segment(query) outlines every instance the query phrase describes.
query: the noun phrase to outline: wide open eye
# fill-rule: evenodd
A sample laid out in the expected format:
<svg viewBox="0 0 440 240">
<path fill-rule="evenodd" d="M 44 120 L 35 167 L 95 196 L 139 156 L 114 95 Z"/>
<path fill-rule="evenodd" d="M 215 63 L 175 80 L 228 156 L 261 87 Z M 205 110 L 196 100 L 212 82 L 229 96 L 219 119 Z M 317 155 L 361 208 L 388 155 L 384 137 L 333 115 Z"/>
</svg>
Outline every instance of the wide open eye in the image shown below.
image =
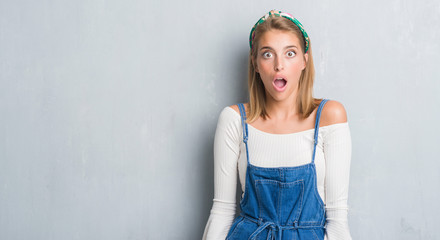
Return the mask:
<svg viewBox="0 0 440 240">
<path fill-rule="evenodd" d="M 261 55 L 265 58 L 269 58 L 272 57 L 272 53 L 268 52 L 265 52 Z"/>
<path fill-rule="evenodd" d="M 294 57 L 296 55 L 294 51 L 289 51 L 285 54 L 289 57 Z"/>
</svg>

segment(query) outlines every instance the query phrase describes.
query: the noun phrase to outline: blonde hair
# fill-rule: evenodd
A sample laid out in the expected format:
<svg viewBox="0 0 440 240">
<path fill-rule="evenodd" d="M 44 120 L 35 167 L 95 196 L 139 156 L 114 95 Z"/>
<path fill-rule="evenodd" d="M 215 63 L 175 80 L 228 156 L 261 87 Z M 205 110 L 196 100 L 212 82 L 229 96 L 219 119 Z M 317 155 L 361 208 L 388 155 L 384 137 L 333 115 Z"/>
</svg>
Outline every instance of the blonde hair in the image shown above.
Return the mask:
<svg viewBox="0 0 440 240">
<path fill-rule="evenodd" d="M 255 70 L 254 64 L 255 64 L 258 52 L 260 38 L 264 33 L 273 29 L 291 32 L 295 34 L 301 42 L 301 49 L 304 54 L 305 44 L 304 36 L 298 27 L 291 21 L 283 17 L 275 16 L 271 15 L 267 20 L 256 27 L 255 32 L 255 36 L 253 42 L 253 46 L 249 54 L 248 83 L 249 97 L 250 95 L 247 122 L 250 123 L 261 117 L 264 119 L 269 116 L 266 111 L 266 96 L 265 89 L 260 76 Z M 322 99 L 317 99 L 313 97 L 313 92 L 314 76 L 315 72 L 312 54 L 311 43 L 307 52 L 308 56 L 308 60 L 304 69 L 301 74 L 298 85 L 298 95 L 296 101 L 299 112 L 301 118 L 307 118 L 319 104 Z"/>
</svg>

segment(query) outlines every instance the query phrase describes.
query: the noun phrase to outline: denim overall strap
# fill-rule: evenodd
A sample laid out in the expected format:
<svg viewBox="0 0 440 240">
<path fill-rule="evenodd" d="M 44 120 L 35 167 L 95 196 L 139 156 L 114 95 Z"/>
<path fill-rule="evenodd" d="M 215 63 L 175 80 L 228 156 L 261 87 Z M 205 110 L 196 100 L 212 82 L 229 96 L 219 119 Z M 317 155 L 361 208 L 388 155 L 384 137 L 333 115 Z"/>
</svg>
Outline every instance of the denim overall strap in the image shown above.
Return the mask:
<svg viewBox="0 0 440 240">
<path fill-rule="evenodd" d="M 238 104 L 238 105 L 240 112 L 242 124 L 243 134 L 243 143 L 244 141 L 246 148 L 247 162 L 249 165 L 249 155 L 247 142 L 248 140 L 248 126 L 246 122 L 246 113 L 244 105 L 241 103 Z"/>
<path fill-rule="evenodd" d="M 314 163 L 315 157 L 316 148 L 318 140 L 319 126 L 320 118 L 322 109 L 325 104 L 328 100 L 329 99 L 323 99 L 319 105 L 316 116 L 315 126 L 314 135 L 314 148 L 313 152 L 312 163 Z"/>
</svg>

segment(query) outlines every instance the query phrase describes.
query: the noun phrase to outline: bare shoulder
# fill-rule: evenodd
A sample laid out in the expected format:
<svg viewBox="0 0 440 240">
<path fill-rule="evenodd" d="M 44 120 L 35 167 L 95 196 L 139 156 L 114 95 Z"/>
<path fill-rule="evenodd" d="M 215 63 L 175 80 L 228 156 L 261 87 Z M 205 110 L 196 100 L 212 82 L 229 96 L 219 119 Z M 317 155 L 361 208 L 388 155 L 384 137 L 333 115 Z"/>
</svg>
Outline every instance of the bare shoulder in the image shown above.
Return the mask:
<svg viewBox="0 0 440 240">
<path fill-rule="evenodd" d="M 230 107 L 234 110 L 239 114 L 240 114 L 240 111 L 238 105 L 230 105 L 232 106 L 228 106 Z M 245 103 L 243 104 L 244 106 L 247 113 L 248 107 L 248 103 Z"/>
<path fill-rule="evenodd" d="M 232 106 L 228 106 L 230 107 L 234 110 L 239 114 L 240 114 L 238 105 L 230 105 Z"/>
<path fill-rule="evenodd" d="M 330 100 L 325 103 L 325 104 L 322 110 L 321 115 L 321 120 L 320 126 L 325 126 L 339 123 L 343 123 L 347 122 L 347 114 L 345 109 L 342 103 L 339 102 L 334 100 Z"/>
</svg>

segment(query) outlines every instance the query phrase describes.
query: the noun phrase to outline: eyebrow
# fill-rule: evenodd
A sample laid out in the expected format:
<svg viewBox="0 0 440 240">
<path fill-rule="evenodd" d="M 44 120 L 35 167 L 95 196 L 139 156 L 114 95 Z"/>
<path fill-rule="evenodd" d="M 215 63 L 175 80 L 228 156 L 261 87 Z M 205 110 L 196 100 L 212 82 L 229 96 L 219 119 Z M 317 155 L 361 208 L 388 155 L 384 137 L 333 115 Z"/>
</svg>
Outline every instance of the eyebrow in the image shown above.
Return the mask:
<svg viewBox="0 0 440 240">
<path fill-rule="evenodd" d="M 274 49 L 268 46 L 264 46 L 259 50 L 262 51 L 260 50 L 267 49 L 272 50 Z M 298 47 L 294 45 L 290 45 L 288 47 L 287 45 L 284 49 L 292 48 L 296 48 Z"/>
</svg>

